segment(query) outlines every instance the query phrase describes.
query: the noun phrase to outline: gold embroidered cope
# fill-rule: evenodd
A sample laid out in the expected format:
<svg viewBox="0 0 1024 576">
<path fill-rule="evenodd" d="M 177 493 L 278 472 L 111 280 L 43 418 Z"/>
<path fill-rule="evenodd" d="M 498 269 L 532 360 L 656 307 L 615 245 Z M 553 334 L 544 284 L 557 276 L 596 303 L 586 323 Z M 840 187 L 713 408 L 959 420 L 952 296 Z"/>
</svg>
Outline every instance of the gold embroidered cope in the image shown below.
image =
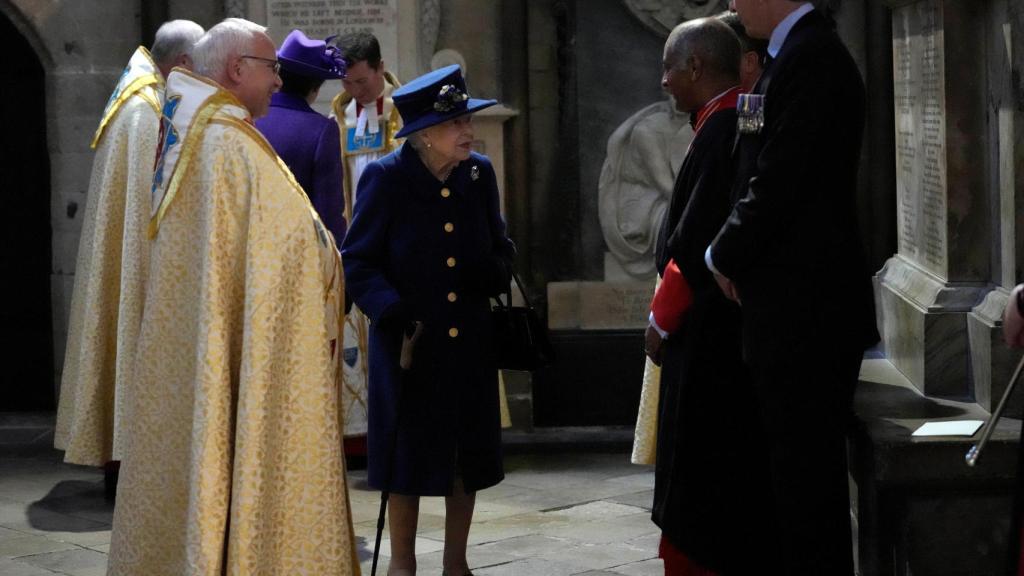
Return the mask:
<svg viewBox="0 0 1024 576">
<path fill-rule="evenodd" d="M 135 384 L 129 405 L 131 432 L 122 466 L 107 574 L 152 576 L 284 574 L 337 576 L 359 574 L 348 499 L 342 441 L 340 352 L 344 315 L 341 309 L 343 281 L 337 248 L 302 190 L 262 136 L 239 113 L 240 105 L 229 96 L 205 126 L 194 122 L 189 131 L 199 130 L 194 159 L 175 173 L 180 179 L 172 199 L 166 202 L 152 246 L 150 276 L 134 368 Z M 168 80 L 168 94 L 175 86 L 175 71 Z"/>
</svg>

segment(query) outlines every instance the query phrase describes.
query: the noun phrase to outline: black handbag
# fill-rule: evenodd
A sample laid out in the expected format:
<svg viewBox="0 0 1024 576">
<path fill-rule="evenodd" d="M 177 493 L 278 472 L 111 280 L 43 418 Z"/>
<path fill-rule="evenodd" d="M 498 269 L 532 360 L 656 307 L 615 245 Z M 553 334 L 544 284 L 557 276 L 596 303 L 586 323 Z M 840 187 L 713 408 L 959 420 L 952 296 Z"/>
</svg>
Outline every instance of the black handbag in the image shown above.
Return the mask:
<svg viewBox="0 0 1024 576">
<path fill-rule="evenodd" d="M 506 299 L 503 303 L 500 295 L 495 298 L 496 302 L 491 311 L 492 324 L 497 367 L 502 369 L 526 371 L 534 371 L 549 365 L 553 360 L 553 350 L 546 328 L 541 322 L 537 313 L 530 303 L 518 275 L 512 270 L 512 276 L 526 306 L 511 306 L 511 288 L 505 293 Z"/>
</svg>

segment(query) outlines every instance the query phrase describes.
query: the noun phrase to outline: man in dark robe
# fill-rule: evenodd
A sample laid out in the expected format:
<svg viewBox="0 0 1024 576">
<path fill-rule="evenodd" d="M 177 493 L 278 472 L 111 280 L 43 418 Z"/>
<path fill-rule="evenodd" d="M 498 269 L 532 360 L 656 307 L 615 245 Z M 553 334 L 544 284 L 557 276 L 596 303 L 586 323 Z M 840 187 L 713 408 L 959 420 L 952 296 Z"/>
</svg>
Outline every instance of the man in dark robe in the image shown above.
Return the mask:
<svg viewBox="0 0 1024 576">
<path fill-rule="evenodd" d="M 730 194 L 734 175 L 732 153 L 736 132 L 741 45 L 729 26 L 713 18 L 686 22 L 674 29 L 665 45 L 663 85 L 674 96 L 678 109 L 689 112 L 696 133 L 680 171 L 657 245 L 656 264 L 664 279 L 655 300 L 646 346 L 654 362 L 662 361 L 653 519 L 663 530 L 661 551 L 667 575 L 733 574 L 769 574 L 776 563 L 772 558 L 771 503 L 768 479 L 768 463 L 751 379 L 742 361 L 740 307 L 723 296 L 703 260 L 704 251 L 733 209 Z M 660 306 L 669 299 L 677 305 Z"/>
</svg>

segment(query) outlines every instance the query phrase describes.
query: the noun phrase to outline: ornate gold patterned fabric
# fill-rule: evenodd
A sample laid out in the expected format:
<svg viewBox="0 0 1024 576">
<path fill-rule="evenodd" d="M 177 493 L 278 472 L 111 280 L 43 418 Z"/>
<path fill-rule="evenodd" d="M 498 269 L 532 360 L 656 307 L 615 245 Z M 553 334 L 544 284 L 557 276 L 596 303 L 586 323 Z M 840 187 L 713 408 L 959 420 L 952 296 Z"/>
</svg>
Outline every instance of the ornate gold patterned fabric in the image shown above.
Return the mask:
<svg viewBox="0 0 1024 576">
<path fill-rule="evenodd" d="M 655 462 L 657 439 L 658 406 L 661 369 L 645 357 L 645 363 L 640 402 L 635 430 L 635 434 L 631 460 L 632 464 L 645 465 L 653 465 Z"/>
<path fill-rule="evenodd" d="M 660 392 L 661 369 L 651 362 L 649 358 L 645 358 L 645 365 L 633 447 L 631 458 L 632 464 L 645 465 L 654 465 L 656 456 L 657 438 L 658 408 Z M 655 292 L 660 281 L 660 276 L 655 282 Z"/>
<path fill-rule="evenodd" d="M 134 88 L 127 98 L 115 91 L 112 101 L 119 104 L 104 119 L 103 129 L 98 132 L 98 144 L 87 196 L 77 262 L 54 445 L 66 451 L 65 460 L 72 463 L 96 466 L 121 458 L 124 439 L 124 399 L 130 382 L 127 377 L 141 318 L 147 255 L 144 233 L 149 217 L 150 189 L 159 129 L 159 105 L 163 82 Z"/>
<path fill-rule="evenodd" d="M 144 99 L 159 111 L 161 103 L 161 94 L 164 79 L 149 52 L 144 46 L 139 46 L 130 59 L 108 101 L 91 144 L 91 148 L 95 149 L 102 139 L 109 124 L 118 113 L 127 100 L 136 95 Z M 153 88 L 157 91 L 146 90 L 147 86 Z"/>
<path fill-rule="evenodd" d="M 131 431 L 121 472 L 108 569 L 110 575 L 346 575 L 359 573 L 346 486 L 340 415 L 340 367 L 343 281 L 337 249 L 308 200 L 270 146 L 252 126 L 238 118 L 238 104 L 218 110 L 204 130 L 195 155 L 164 213 L 152 245 L 149 282 L 134 368 L 136 387 L 128 403 Z"/>
<path fill-rule="evenodd" d="M 510 428 L 512 424 L 511 420 L 510 411 L 508 406 L 506 390 L 503 375 L 501 370 L 498 371 L 499 395 L 499 401 L 500 423 L 502 429 Z"/>
</svg>

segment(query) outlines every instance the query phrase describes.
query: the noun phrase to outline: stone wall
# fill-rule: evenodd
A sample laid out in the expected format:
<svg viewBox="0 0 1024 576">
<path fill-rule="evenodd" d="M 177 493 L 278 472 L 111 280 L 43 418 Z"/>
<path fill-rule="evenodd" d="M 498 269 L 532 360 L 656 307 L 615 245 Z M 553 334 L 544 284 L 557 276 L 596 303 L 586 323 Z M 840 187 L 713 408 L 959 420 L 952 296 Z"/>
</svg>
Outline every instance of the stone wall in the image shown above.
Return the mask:
<svg viewBox="0 0 1024 576">
<path fill-rule="evenodd" d="M 110 90 L 141 38 L 139 2 L 129 0 L 113 0 L 102 2 L 63 2 L 47 0 L 0 0 L 0 11 L 13 22 L 35 49 L 46 73 L 47 136 L 51 170 L 51 199 L 52 263 L 51 292 L 56 383 L 59 382 L 66 337 L 66 327 L 79 237 L 93 155 L 89 145 Z M 111 23 L 117 23 L 119 34 L 109 34 Z"/>
<path fill-rule="evenodd" d="M 52 260 L 51 293 L 56 387 L 60 380 L 78 244 L 93 156 L 89 146 L 100 116 L 113 86 L 135 48 L 144 40 L 144 16 L 164 18 L 191 18 L 208 27 L 221 18 L 223 3 L 197 0 L 171 0 L 166 3 L 131 0 L 105 0 L 101 2 L 61 2 L 54 0 L 0 0 L 0 12 L 13 22 L 34 48 L 46 72 L 47 136 L 51 170 L 51 206 Z M 117 34 L 111 34 L 112 24 L 116 26 Z"/>
</svg>

